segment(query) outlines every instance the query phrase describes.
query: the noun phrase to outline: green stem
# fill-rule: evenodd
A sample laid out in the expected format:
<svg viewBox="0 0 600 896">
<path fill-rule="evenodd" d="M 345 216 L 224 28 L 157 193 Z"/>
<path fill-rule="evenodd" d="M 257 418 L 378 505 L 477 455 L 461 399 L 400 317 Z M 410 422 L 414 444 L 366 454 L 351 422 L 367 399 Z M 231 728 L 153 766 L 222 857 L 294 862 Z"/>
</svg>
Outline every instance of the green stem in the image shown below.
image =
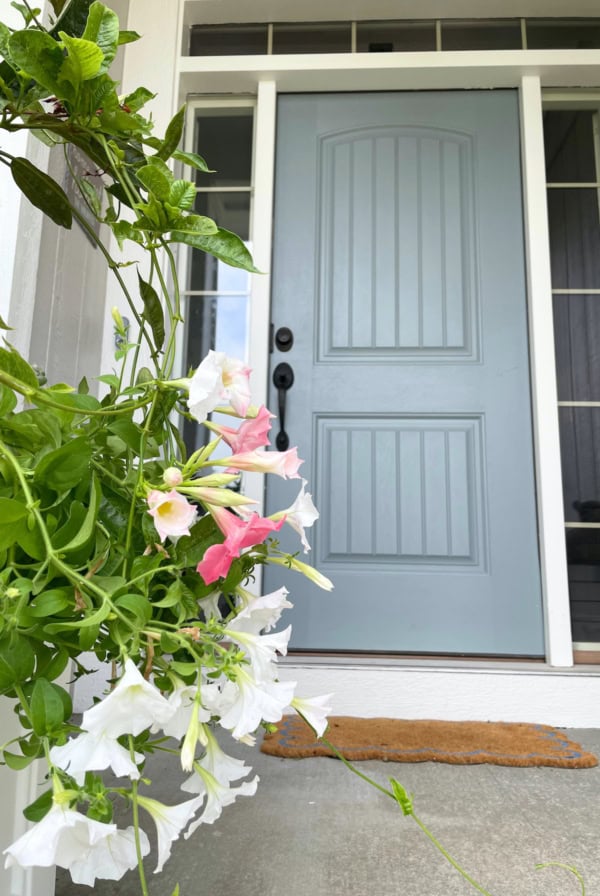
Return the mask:
<svg viewBox="0 0 600 896">
<path fill-rule="evenodd" d="M 412 811 L 410 815 L 418 826 L 434 846 L 461 875 L 468 883 L 484 896 L 493 896 L 489 892 L 476 881 L 448 852 L 420 819 Z M 379 784 L 373 779 L 356 769 L 352 763 L 333 745 L 325 737 L 319 739 L 334 753 L 336 757 L 342 761 L 347 768 L 363 780 L 390 798 L 397 802 L 396 798 L 393 792 Z"/>
<path fill-rule="evenodd" d="M 143 862 L 143 858 L 141 846 L 139 820 L 138 785 L 137 780 L 132 780 L 131 787 L 132 811 L 138 870 L 141 889 L 143 896 L 148 896 L 148 891 Z M 129 739 L 129 747 L 131 758 L 135 763 L 135 753 L 132 736 L 130 734 Z"/>
</svg>

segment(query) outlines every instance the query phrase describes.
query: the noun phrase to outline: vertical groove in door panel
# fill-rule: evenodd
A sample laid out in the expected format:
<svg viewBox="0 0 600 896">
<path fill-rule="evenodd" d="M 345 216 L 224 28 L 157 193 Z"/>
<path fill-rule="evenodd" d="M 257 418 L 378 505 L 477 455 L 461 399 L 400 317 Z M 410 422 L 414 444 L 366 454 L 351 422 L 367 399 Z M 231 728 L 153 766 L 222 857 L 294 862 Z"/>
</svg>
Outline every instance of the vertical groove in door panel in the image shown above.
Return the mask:
<svg viewBox="0 0 600 896">
<path fill-rule="evenodd" d="M 348 346 L 350 340 L 349 297 L 351 290 L 351 230 L 352 222 L 351 205 L 352 201 L 351 180 L 351 159 L 352 147 L 348 144 L 340 144 L 335 146 L 334 174 L 329 184 L 326 201 L 328 207 L 331 211 L 329 219 L 322 222 L 322 227 L 329 228 L 337 235 L 335 240 L 329 240 L 329 274 L 327 294 L 331 297 L 330 331 L 328 338 L 332 347 Z"/>
<path fill-rule="evenodd" d="M 424 137 L 421 141 L 421 207 L 420 254 L 421 264 L 420 279 L 421 283 L 420 298 L 421 303 L 420 318 L 422 324 L 420 333 L 419 348 L 443 346 L 441 297 L 442 293 L 442 276 L 440 252 L 442 235 L 440 216 L 440 199 L 441 193 L 439 155 L 439 140 Z"/>
<path fill-rule="evenodd" d="M 444 192 L 443 197 L 443 228 L 445 245 L 444 272 L 446 314 L 446 345 L 451 348 L 464 348 L 467 344 L 468 324 L 466 319 L 469 309 L 468 293 L 470 292 L 469 273 L 463 257 L 468 247 L 468 226 L 464 219 L 468 212 L 468 207 L 461 208 L 461 178 L 459 145 L 447 140 L 443 145 L 443 155 L 442 159 Z M 462 221 L 462 230 L 456 226 L 457 221 Z"/>
</svg>

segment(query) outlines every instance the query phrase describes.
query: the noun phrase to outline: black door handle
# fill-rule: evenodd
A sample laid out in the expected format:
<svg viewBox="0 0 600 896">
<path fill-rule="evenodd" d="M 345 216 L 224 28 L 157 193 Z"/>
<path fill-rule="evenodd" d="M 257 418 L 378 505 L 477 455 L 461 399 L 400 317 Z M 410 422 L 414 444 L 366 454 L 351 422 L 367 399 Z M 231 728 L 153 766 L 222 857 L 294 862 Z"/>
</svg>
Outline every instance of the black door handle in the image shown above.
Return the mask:
<svg viewBox="0 0 600 896">
<path fill-rule="evenodd" d="M 281 362 L 276 367 L 273 372 L 272 380 L 275 387 L 278 391 L 278 412 L 280 429 L 276 437 L 275 442 L 276 446 L 279 451 L 286 451 L 289 447 L 289 437 L 285 429 L 286 393 L 292 386 L 294 382 L 294 374 L 290 365 L 285 362 Z"/>
</svg>

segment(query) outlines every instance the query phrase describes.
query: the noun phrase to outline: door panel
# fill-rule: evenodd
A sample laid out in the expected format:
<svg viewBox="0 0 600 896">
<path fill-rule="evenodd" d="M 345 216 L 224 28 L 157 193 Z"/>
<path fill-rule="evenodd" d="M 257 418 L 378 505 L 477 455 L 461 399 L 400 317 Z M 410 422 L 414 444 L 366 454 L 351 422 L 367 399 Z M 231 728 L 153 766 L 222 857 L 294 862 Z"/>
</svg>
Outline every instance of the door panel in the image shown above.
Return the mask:
<svg viewBox="0 0 600 896">
<path fill-rule="evenodd" d="M 295 383 L 287 395 L 286 429 L 298 449 L 322 516 L 312 533 L 312 560 L 337 586 L 329 595 L 298 579 L 293 581 L 294 647 L 327 650 L 541 655 L 543 646 L 531 437 L 517 99 L 515 91 L 485 92 L 284 96 L 279 101 L 272 317 L 275 327 L 290 326 L 296 339 L 290 353 L 273 352 L 273 366 L 284 359 L 294 368 Z M 292 503 L 293 483 L 269 483 L 268 512 Z M 266 588 L 278 587 L 284 578 L 275 570 L 267 570 Z M 294 535 L 281 538 L 289 551 L 299 550 Z"/>
</svg>

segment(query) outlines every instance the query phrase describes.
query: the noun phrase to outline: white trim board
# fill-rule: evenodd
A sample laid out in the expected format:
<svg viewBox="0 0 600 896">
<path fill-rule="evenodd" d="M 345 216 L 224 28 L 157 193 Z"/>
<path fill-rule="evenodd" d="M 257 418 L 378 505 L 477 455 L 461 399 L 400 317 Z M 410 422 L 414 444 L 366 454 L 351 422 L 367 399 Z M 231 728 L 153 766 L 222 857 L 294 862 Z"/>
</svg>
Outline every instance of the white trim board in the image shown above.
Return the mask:
<svg viewBox="0 0 600 896">
<path fill-rule="evenodd" d="M 332 714 L 366 717 L 527 722 L 572 727 L 599 727 L 600 671 L 597 666 L 579 667 L 575 670 L 557 670 L 543 664 L 476 664 L 457 663 L 450 666 L 442 661 L 435 664 L 406 664 L 371 660 L 367 663 L 297 660 L 290 658 L 280 663 L 280 679 L 297 681 L 297 696 L 312 696 L 332 692 Z"/>
</svg>

